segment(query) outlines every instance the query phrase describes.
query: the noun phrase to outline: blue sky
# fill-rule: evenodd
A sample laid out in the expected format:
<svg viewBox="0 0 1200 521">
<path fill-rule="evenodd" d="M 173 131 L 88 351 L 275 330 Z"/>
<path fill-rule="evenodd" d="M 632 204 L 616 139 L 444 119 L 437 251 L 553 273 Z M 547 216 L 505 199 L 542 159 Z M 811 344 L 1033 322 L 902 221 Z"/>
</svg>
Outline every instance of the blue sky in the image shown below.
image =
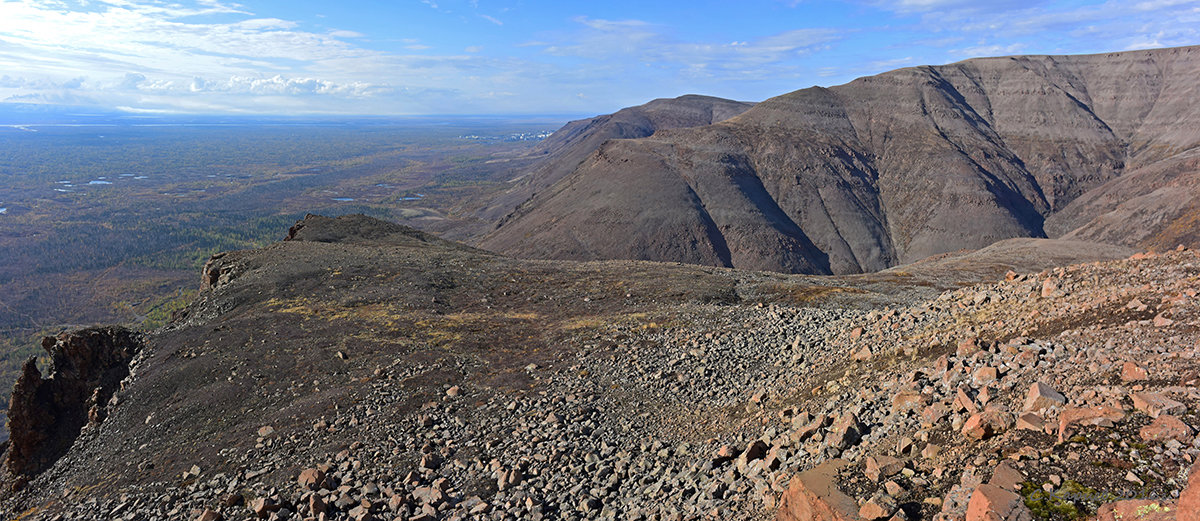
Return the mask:
<svg viewBox="0 0 1200 521">
<path fill-rule="evenodd" d="M 754 101 L 813 85 L 829 86 L 903 66 L 947 63 L 978 56 L 1090 53 L 1200 44 L 1200 0 L 1068 1 L 865 0 L 857 1 L 777 0 L 710 1 L 374 0 L 321 1 L 127 0 L 0 0 L 0 101 L 84 105 L 152 112 L 303 114 L 600 114 L 656 98 L 695 93 Z"/>
</svg>

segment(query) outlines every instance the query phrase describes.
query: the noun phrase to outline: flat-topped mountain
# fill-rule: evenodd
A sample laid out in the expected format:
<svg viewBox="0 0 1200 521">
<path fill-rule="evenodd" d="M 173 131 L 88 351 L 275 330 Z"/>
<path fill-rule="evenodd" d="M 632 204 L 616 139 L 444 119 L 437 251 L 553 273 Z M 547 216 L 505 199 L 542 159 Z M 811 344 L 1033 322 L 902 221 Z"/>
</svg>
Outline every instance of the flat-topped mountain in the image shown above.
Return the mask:
<svg viewBox="0 0 1200 521">
<path fill-rule="evenodd" d="M 1200 138 L 1200 46 L 1081 56 L 1022 56 L 974 59 L 948 65 L 905 68 L 829 88 L 812 87 L 767 100 L 737 116 L 712 125 L 660 131 L 648 138 L 608 140 L 569 174 L 522 205 L 479 243 L 480 247 L 523 257 L 571 259 L 647 259 L 803 273 L 850 273 L 874 271 L 945 252 L 979 248 L 1005 238 L 1066 236 L 1143 247 L 1195 243 L 1197 148 Z"/>
<path fill-rule="evenodd" d="M 478 213 L 484 219 L 495 220 L 503 217 L 524 201 L 544 190 L 572 172 L 607 140 L 651 137 L 657 130 L 703 126 L 724 121 L 748 110 L 754 104 L 709 96 L 685 95 L 675 98 L 653 100 L 643 105 L 625 108 L 614 113 L 581 120 L 571 121 L 538 145 L 531 155 L 536 161 L 514 186 L 490 199 Z"/>
</svg>

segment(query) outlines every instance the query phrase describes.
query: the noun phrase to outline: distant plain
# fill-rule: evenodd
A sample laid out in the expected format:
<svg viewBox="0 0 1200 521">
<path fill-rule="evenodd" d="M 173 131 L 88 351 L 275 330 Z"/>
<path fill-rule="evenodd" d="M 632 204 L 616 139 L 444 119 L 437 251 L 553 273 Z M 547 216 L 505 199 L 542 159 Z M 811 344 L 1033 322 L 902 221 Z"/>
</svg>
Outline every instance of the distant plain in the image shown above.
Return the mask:
<svg viewBox="0 0 1200 521">
<path fill-rule="evenodd" d="M 41 354 L 38 339 L 68 327 L 117 322 L 153 330 L 193 297 L 203 263 L 217 251 L 260 247 L 280 239 L 282 231 L 309 212 L 332 216 L 361 213 L 454 236 L 485 226 L 460 205 L 519 176 L 524 157 L 545 133 L 559 127 L 567 118 L 409 118 L 316 119 L 142 116 L 58 113 L 54 114 L 0 114 L 0 255 L 0 388 L 10 388 L 24 358 Z"/>
</svg>

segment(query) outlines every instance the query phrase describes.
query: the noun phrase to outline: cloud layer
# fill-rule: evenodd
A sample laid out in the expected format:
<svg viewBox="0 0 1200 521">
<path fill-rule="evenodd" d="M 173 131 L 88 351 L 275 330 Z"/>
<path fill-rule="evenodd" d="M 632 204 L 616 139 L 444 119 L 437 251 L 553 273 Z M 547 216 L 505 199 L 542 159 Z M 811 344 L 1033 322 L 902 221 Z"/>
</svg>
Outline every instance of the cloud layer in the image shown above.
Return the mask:
<svg viewBox="0 0 1200 521">
<path fill-rule="evenodd" d="M 743 10 L 761 18 L 741 23 L 678 21 L 678 11 L 651 9 L 621 17 L 588 14 L 585 8 L 533 6 L 542 18 L 534 20 L 524 2 L 483 7 L 475 0 L 412 1 L 380 16 L 435 21 L 439 26 L 419 38 L 417 25 L 366 23 L 327 28 L 313 16 L 283 14 L 218 0 L 172 3 L 156 0 L 0 0 L 0 101 L 86 104 L 154 111 L 384 114 L 601 112 L 653 98 L 695 92 L 754 100 L 819 83 L 831 84 L 900 66 L 944 62 L 988 54 L 1097 52 L 1200 43 L 1200 0 L 1162 0 L 1091 2 L 920 0 L 843 2 L 818 12 L 811 2 L 747 1 Z M 400 12 L 404 5 L 421 12 Z"/>
</svg>

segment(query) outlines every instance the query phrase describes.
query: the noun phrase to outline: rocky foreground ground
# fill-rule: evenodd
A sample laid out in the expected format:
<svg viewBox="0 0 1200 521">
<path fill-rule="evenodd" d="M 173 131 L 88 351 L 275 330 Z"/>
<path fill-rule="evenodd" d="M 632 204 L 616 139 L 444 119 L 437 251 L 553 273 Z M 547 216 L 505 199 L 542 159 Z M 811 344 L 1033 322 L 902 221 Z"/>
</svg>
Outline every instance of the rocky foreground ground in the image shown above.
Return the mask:
<svg viewBox="0 0 1200 521">
<path fill-rule="evenodd" d="M 1200 254 L 1184 250 L 1006 276 L 1004 280 L 940 293 L 921 286 L 884 296 L 857 279 L 800 278 L 671 265 L 581 265 L 562 280 L 552 266 L 505 259 L 389 229 L 371 237 L 309 236 L 314 245 L 291 244 L 215 260 L 206 271 L 206 290 L 176 325 L 145 340 L 121 383 L 86 405 L 83 431 L 62 457 L 14 481 L 4 504 L 8 517 L 30 519 L 768 519 L 793 520 L 1038 519 L 1184 519 L 1198 511 L 1183 493 L 1200 447 L 1197 431 Z M 60 336 L 55 377 L 62 383 L 90 350 Z M 14 432 L 14 446 L 37 455 L 36 445 Z M 435 248 L 439 255 L 417 257 L 412 248 Z M 9 448 L 5 469 L 18 471 Z"/>
</svg>

